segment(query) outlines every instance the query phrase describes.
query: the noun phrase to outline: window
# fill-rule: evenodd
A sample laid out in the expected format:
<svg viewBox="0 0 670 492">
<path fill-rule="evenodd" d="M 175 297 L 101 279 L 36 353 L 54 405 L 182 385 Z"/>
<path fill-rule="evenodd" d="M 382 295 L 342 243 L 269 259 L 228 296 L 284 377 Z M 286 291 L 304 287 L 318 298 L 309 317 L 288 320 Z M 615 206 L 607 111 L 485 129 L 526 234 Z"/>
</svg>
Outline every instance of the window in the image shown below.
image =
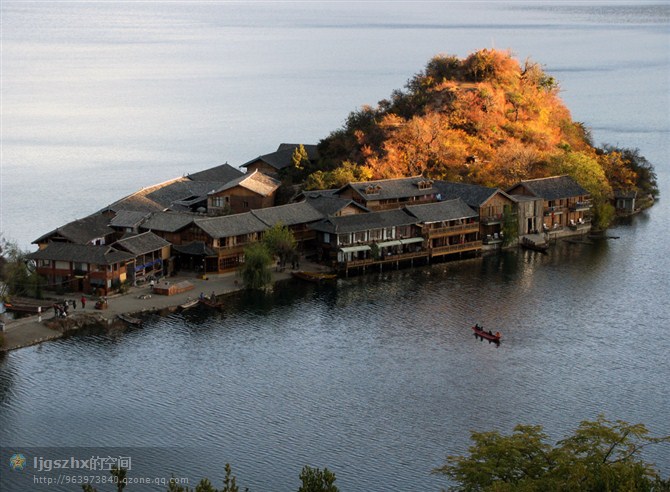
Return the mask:
<svg viewBox="0 0 670 492">
<path fill-rule="evenodd" d="M 247 209 L 248 207 L 249 209 L 249 202 L 245 200 L 243 202 L 243 208 Z"/>
<path fill-rule="evenodd" d="M 213 207 L 222 207 L 223 205 L 223 201 L 222 197 L 215 196 L 214 198 L 213 196 Z"/>
</svg>

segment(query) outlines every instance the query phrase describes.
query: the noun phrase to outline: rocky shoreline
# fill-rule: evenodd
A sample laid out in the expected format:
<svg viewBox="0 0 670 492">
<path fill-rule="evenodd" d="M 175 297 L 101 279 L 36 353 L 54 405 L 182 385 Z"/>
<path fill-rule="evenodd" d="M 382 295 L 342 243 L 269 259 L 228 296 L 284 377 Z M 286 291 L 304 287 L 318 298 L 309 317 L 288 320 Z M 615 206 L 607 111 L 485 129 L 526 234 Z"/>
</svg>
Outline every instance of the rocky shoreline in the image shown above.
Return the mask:
<svg viewBox="0 0 670 492">
<path fill-rule="evenodd" d="M 198 297 L 201 293 L 207 296 L 213 294 L 220 296 L 241 290 L 242 286 L 237 274 L 233 273 L 209 275 L 205 278 L 183 277 L 175 277 L 166 279 L 171 283 L 187 280 L 194 285 L 195 289 L 170 296 L 157 295 L 153 294 L 150 286 L 132 287 L 126 293 L 108 297 L 107 309 L 95 310 L 93 301 L 88 303 L 86 308 L 82 308 L 80 303 L 77 309 L 71 309 L 67 318 L 55 318 L 53 311 L 14 320 L 7 320 L 3 334 L 4 342 L 0 352 L 7 352 L 57 339 L 88 328 L 100 328 L 110 326 L 117 322 L 124 323 L 117 317 L 121 315 L 136 316 L 165 311 L 174 311 L 182 304 Z M 280 272 L 272 270 L 273 283 L 290 278 L 292 273 L 288 270 Z M 302 266 L 315 271 L 322 271 L 324 266 L 307 264 Z M 74 293 L 70 298 L 75 297 Z"/>
</svg>

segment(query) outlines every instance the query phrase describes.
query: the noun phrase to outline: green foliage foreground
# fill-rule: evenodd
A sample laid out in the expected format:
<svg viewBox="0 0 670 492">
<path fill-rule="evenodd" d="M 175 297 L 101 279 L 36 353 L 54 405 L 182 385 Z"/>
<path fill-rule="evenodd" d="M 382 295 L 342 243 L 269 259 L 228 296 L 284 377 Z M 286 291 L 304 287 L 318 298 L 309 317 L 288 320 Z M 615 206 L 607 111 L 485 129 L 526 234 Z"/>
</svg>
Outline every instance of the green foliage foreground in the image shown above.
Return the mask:
<svg viewBox="0 0 670 492">
<path fill-rule="evenodd" d="M 662 479 L 654 466 L 641 460 L 640 453 L 643 448 L 651 444 L 670 442 L 670 436 L 652 437 L 643 424 L 632 424 L 619 420 L 612 422 L 600 415 L 596 421 L 583 421 L 572 435 L 553 446 L 546 443 L 547 435 L 543 433 L 541 426 L 517 425 L 512 435 L 506 436 L 496 432 L 473 432 L 471 436 L 474 443 L 469 449 L 469 456 L 448 456 L 446 464 L 433 472 L 446 475 L 457 484 L 450 487 L 450 491 L 477 492 L 496 492 L 519 491 L 523 492 L 572 491 L 670 491 L 670 481 Z"/>
</svg>

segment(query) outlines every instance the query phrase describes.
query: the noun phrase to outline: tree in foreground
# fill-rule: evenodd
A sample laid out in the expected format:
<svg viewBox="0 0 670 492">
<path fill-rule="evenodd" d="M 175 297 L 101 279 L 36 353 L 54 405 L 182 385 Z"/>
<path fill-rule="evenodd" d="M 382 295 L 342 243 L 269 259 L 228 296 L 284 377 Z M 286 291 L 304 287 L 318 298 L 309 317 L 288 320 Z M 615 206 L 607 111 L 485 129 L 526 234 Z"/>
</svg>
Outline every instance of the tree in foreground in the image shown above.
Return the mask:
<svg viewBox="0 0 670 492">
<path fill-rule="evenodd" d="M 254 243 L 244 250 L 245 260 L 240 269 L 240 273 L 243 281 L 244 286 L 248 289 L 261 290 L 268 286 L 271 281 L 271 275 L 269 268 L 272 262 L 272 256 L 266 247 L 260 243 Z"/>
<path fill-rule="evenodd" d="M 293 260 L 297 257 L 296 240 L 292 231 L 286 226 L 278 222 L 264 233 L 262 243 L 271 254 L 278 257 L 281 268 L 285 267 L 287 261 Z"/>
<path fill-rule="evenodd" d="M 468 492 L 494 492 L 520 491 L 525 492 L 568 491 L 670 491 L 670 480 L 663 480 L 654 466 L 641 460 L 640 453 L 647 445 L 670 442 L 670 436 L 653 437 L 643 424 L 632 424 L 619 420 L 611 423 L 601 415 L 594 421 L 582 421 L 574 434 L 552 446 L 547 443 L 547 435 L 543 433 L 541 426 L 517 425 L 511 435 L 505 436 L 497 432 L 473 432 L 471 436 L 473 443 L 469 449 L 469 456 L 448 456 L 446 464 L 432 472 L 446 475 L 456 483 L 448 490 Z"/>
<path fill-rule="evenodd" d="M 326 468 L 322 471 L 318 468 L 312 468 L 306 465 L 303 468 L 300 475 L 301 485 L 297 492 L 339 492 L 339 490 L 334 484 L 336 479 L 335 474 Z"/>
</svg>

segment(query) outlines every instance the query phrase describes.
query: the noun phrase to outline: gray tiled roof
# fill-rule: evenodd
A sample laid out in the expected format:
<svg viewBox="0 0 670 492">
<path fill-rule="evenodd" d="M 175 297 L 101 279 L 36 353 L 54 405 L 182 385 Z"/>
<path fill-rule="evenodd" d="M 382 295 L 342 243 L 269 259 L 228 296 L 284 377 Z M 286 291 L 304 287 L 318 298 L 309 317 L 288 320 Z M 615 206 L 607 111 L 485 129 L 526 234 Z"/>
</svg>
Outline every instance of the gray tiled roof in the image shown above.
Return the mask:
<svg viewBox="0 0 670 492">
<path fill-rule="evenodd" d="M 270 227 L 278 223 L 288 226 L 299 224 L 305 224 L 317 221 L 323 219 L 324 215 L 305 201 L 301 202 L 254 210 L 250 212 Z"/>
<path fill-rule="evenodd" d="M 420 189 L 417 183 L 430 181 L 420 176 L 415 177 L 390 179 L 362 182 L 349 183 L 335 192 L 336 195 L 340 195 L 347 189 L 351 188 L 365 200 L 383 200 L 425 196 L 438 193 L 438 191 L 434 185 L 429 188 Z M 366 192 L 369 188 L 374 188 L 377 192 L 371 193 Z"/>
<path fill-rule="evenodd" d="M 54 242 L 49 244 L 44 248 L 28 255 L 29 259 L 39 260 L 68 261 L 101 265 L 109 265 L 120 262 L 130 260 L 134 258 L 133 254 L 116 250 L 108 245 L 106 246 L 99 246 Z"/>
<path fill-rule="evenodd" d="M 310 228 L 319 231 L 333 233 L 349 233 L 389 227 L 415 224 L 419 221 L 414 217 L 410 215 L 402 209 L 395 209 L 386 211 L 357 214 L 335 217 L 330 217 L 309 226 Z"/>
<path fill-rule="evenodd" d="M 141 229 L 148 230 L 152 230 L 164 232 L 176 232 L 186 227 L 193 222 L 195 216 L 190 214 L 186 214 L 174 212 L 154 212 L 140 227 Z"/>
<path fill-rule="evenodd" d="M 75 220 L 56 229 L 48 233 L 33 241 L 33 244 L 42 242 L 48 240 L 50 236 L 59 235 L 68 241 L 77 244 L 86 244 L 95 239 L 104 237 L 115 232 L 109 225 L 110 219 L 104 215 L 100 214 L 94 214 L 81 219 Z"/>
<path fill-rule="evenodd" d="M 190 180 L 197 181 L 213 182 L 226 183 L 239 177 L 243 172 L 227 163 L 215 167 L 191 174 L 187 175 Z"/>
<path fill-rule="evenodd" d="M 133 228 L 139 226 L 145 218 L 149 217 L 150 214 L 146 212 L 127 210 L 120 210 L 111 220 L 108 224 L 112 227 Z"/>
<path fill-rule="evenodd" d="M 314 208 L 320 211 L 324 215 L 335 215 L 336 213 L 350 205 L 360 208 L 363 211 L 368 211 L 368 209 L 354 201 L 349 199 L 340 198 L 331 194 L 324 194 L 322 195 L 309 193 L 305 195 L 305 202 L 309 203 Z"/>
<path fill-rule="evenodd" d="M 212 194 L 218 193 L 240 186 L 250 190 L 262 196 L 268 196 L 278 189 L 281 184 L 281 182 L 256 170 L 249 174 L 245 174 L 229 182 L 217 189 L 209 192 Z"/>
<path fill-rule="evenodd" d="M 206 201 L 207 193 L 223 184 L 218 182 L 214 183 L 205 181 L 194 181 L 184 178 L 168 185 L 157 189 L 146 195 L 150 199 L 166 208 L 172 208 L 176 205 L 180 205 L 184 202 L 190 201 Z"/>
<path fill-rule="evenodd" d="M 229 237 L 259 232 L 266 230 L 268 226 L 249 211 L 245 213 L 235 214 L 226 216 L 197 219 L 193 222 L 212 238 L 218 238 Z"/>
<path fill-rule="evenodd" d="M 284 143 L 279 145 L 278 150 L 272 153 L 262 155 L 251 160 L 241 166 L 242 167 L 247 167 L 251 164 L 260 160 L 265 163 L 278 170 L 291 166 L 293 164 L 292 159 L 294 151 L 301 144 L 288 144 Z M 317 145 L 303 144 L 308 156 L 309 161 L 318 159 L 318 154 Z"/>
<path fill-rule="evenodd" d="M 545 200 L 553 200 L 590 194 L 567 174 L 562 176 L 558 176 L 521 181 L 520 184 L 524 187 L 532 194 Z M 519 184 L 511 188 L 516 188 Z"/>
<path fill-rule="evenodd" d="M 476 218 L 480 214 L 471 208 L 460 198 L 427 204 L 408 206 L 405 207 L 408 212 L 415 217 L 422 223 L 438 222 L 468 218 Z"/>
<path fill-rule="evenodd" d="M 472 207 L 479 207 L 498 191 L 498 189 L 478 185 L 463 183 L 457 183 L 438 180 L 433 183 L 438 191 L 442 200 L 446 200 L 458 198 L 462 199 L 466 204 Z"/>
<path fill-rule="evenodd" d="M 145 254 L 156 251 L 171 244 L 169 242 L 153 233 L 149 231 L 137 235 L 126 237 L 115 242 L 114 245 L 135 255 L 135 256 Z"/>
<path fill-rule="evenodd" d="M 104 208 L 103 211 L 110 210 L 116 212 L 123 210 L 128 210 L 149 212 L 164 211 L 169 207 L 147 196 L 163 188 L 167 187 L 177 182 L 183 181 L 187 178 L 177 178 L 168 181 L 147 187 L 140 190 L 116 201 Z"/>
</svg>

